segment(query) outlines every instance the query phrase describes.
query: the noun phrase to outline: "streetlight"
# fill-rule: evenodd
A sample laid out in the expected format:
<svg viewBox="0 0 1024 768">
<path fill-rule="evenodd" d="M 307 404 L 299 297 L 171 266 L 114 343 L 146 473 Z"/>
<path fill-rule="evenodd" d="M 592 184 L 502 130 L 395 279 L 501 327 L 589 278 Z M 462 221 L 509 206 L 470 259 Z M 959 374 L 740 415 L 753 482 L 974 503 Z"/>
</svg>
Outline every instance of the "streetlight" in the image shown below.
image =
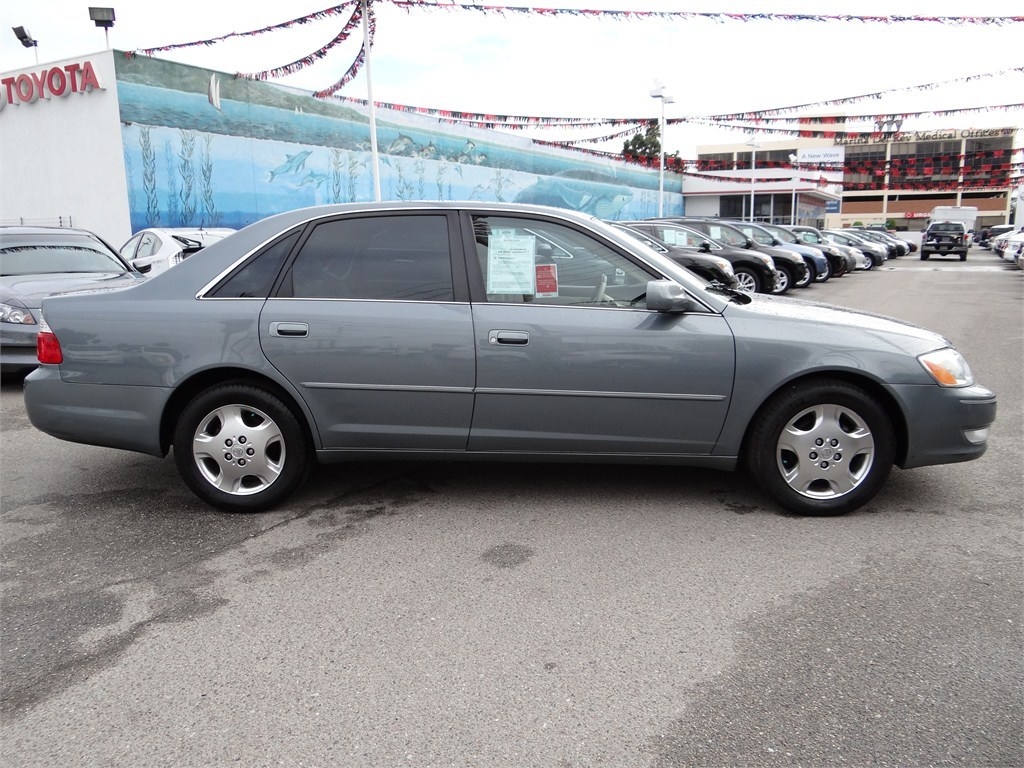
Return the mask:
<svg viewBox="0 0 1024 768">
<path fill-rule="evenodd" d="M 12 27 L 14 34 L 25 48 L 35 48 L 35 61 L 38 66 L 38 41 L 32 38 L 29 32 L 22 26 L 18 26 L 16 27 Z"/>
<path fill-rule="evenodd" d="M 104 29 L 106 46 L 109 50 L 109 29 L 114 26 L 115 16 L 114 8 L 110 7 L 88 7 L 90 19 L 94 21 L 95 25 Z"/>
<path fill-rule="evenodd" d="M 796 213 L 796 203 L 797 195 L 796 190 L 799 179 L 799 175 L 795 174 L 792 177 L 793 190 L 792 188 L 791 215 L 791 226 L 795 226 L 797 222 Z M 798 155 L 794 154 L 789 154 L 789 160 L 794 169 L 798 171 Z"/>
<path fill-rule="evenodd" d="M 659 182 L 658 215 L 659 219 L 663 216 L 664 198 L 665 145 L 665 105 L 674 103 L 673 97 L 665 95 L 664 88 L 661 84 L 656 83 L 656 88 L 650 91 L 650 96 L 660 100 L 661 106 L 659 128 L 659 143 L 660 147 L 659 164 Z"/>
<path fill-rule="evenodd" d="M 761 146 L 757 141 L 755 136 L 752 135 L 746 145 L 751 147 L 751 181 L 750 204 L 750 210 L 749 219 L 752 223 L 754 219 L 755 187 L 756 149 Z"/>
</svg>

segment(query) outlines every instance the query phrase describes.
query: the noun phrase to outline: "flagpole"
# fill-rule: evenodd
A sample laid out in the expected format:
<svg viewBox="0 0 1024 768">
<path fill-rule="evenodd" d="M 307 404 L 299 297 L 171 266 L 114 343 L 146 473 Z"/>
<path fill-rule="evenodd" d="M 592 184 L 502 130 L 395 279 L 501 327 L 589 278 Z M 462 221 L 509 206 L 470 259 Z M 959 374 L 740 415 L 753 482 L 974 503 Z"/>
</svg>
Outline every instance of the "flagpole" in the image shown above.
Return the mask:
<svg viewBox="0 0 1024 768">
<path fill-rule="evenodd" d="M 381 202 L 381 191 L 379 161 L 376 126 L 375 104 L 372 87 L 370 43 L 368 21 L 368 0 L 362 0 L 363 47 L 365 54 L 365 64 L 367 84 L 367 94 L 369 105 L 369 120 L 371 147 L 372 167 L 374 190 L 374 201 Z"/>
</svg>

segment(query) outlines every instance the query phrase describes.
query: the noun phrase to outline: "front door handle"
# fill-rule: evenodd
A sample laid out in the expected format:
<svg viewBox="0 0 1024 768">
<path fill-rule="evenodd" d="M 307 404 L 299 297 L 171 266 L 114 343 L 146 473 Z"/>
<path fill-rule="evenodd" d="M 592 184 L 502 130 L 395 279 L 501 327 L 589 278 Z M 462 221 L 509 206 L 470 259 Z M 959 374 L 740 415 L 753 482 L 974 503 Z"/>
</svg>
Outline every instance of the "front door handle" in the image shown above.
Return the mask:
<svg viewBox="0 0 1024 768">
<path fill-rule="evenodd" d="M 529 333 L 521 331 L 501 330 L 491 330 L 488 334 L 488 342 L 493 345 L 504 345 L 523 346 L 529 344 Z"/>
<path fill-rule="evenodd" d="M 270 325 L 270 331 L 271 335 L 282 337 L 307 337 L 309 329 L 307 323 L 297 322 L 272 322 Z"/>
</svg>

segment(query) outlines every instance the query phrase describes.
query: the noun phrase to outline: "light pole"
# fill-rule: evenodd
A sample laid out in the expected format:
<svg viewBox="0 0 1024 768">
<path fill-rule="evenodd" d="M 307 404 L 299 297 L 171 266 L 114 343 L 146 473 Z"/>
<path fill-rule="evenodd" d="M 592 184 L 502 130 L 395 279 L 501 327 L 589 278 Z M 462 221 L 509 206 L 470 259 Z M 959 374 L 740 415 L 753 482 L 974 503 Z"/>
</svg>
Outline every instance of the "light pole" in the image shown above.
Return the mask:
<svg viewBox="0 0 1024 768">
<path fill-rule="evenodd" d="M 115 9 L 111 7 L 89 7 L 89 11 L 90 19 L 93 20 L 96 26 L 104 29 L 106 49 L 110 49 L 109 38 L 109 29 L 114 26 L 115 18 Z"/>
<path fill-rule="evenodd" d="M 791 226 L 795 226 L 797 222 L 797 207 L 796 203 L 797 197 L 797 185 L 799 181 L 799 176 L 795 173 L 792 177 L 792 185 L 791 218 Z M 795 154 L 790 154 L 789 157 L 790 163 L 794 170 L 798 171 L 798 156 Z"/>
<path fill-rule="evenodd" d="M 659 181 L 658 214 L 659 218 L 663 217 L 665 156 L 665 105 L 674 103 L 672 97 L 665 95 L 663 85 L 657 84 L 655 89 L 650 92 L 650 96 L 660 100 L 661 104 L 659 127 L 659 144 L 660 148 L 659 159 Z"/>
<path fill-rule="evenodd" d="M 750 140 L 747 142 L 747 146 L 751 147 L 751 181 L 750 204 L 749 220 L 753 223 L 754 219 L 755 188 L 756 188 L 755 178 L 756 166 L 756 149 L 761 146 L 757 141 L 755 136 L 751 136 Z"/>
<path fill-rule="evenodd" d="M 32 38 L 31 34 L 22 26 L 12 27 L 14 34 L 24 47 L 33 48 L 35 53 L 35 61 L 38 66 L 39 61 L 38 58 L 38 40 Z"/>
</svg>

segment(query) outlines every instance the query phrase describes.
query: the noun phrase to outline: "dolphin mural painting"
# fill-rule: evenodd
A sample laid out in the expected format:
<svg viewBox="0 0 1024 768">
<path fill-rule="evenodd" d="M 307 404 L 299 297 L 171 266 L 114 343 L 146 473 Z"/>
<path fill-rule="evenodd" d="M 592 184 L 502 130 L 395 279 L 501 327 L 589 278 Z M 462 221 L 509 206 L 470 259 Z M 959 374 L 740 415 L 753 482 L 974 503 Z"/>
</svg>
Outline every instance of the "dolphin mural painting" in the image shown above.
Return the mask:
<svg viewBox="0 0 1024 768">
<path fill-rule="evenodd" d="M 270 171 L 270 181 L 274 181 L 276 176 L 292 173 L 297 173 L 305 168 L 305 162 L 312 153 L 309 149 L 293 154 L 286 154 L 286 161 L 276 168 Z"/>
<path fill-rule="evenodd" d="M 539 176 L 536 183 L 522 190 L 517 196 L 515 202 L 545 205 L 574 210 L 593 215 L 603 219 L 611 218 L 623 208 L 633 197 L 632 191 L 620 183 L 614 176 L 596 171 L 582 170 L 566 170 L 551 176 Z"/>
<path fill-rule="evenodd" d="M 328 178 L 327 174 L 318 173 L 312 170 L 311 169 L 298 185 L 300 187 L 311 185 L 318 189 L 319 189 Z"/>
</svg>

